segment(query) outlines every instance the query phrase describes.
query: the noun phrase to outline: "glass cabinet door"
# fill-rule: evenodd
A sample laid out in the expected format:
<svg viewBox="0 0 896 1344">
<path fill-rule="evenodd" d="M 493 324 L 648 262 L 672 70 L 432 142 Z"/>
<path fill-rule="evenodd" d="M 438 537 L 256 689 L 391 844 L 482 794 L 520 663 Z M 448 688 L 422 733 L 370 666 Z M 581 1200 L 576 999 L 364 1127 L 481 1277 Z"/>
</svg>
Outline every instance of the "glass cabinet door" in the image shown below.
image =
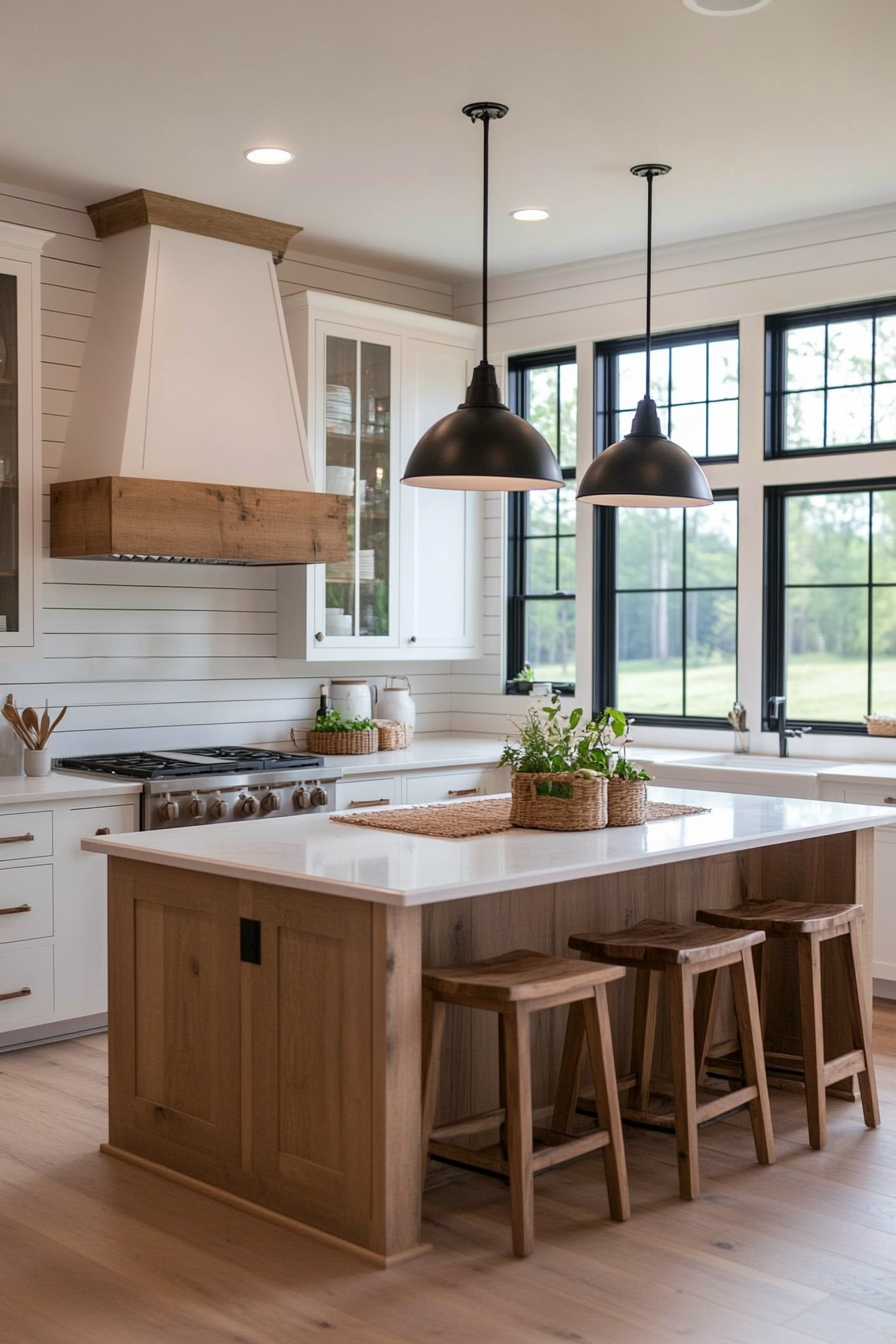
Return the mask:
<svg viewBox="0 0 896 1344">
<path fill-rule="evenodd" d="M 20 628 L 19 595 L 19 424 L 17 276 L 0 273 L 0 632 L 18 632 Z"/>
<path fill-rule="evenodd" d="M 325 633 L 327 642 L 364 639 L 388 640 L 394 624 L 390 589 L 392 464 L 391 406 L 394 352 L 389 344 L 328 333 L 325 338 L 326 391 L 325 398 L 325 491 L 349 497 L 348 524 L 349 558 L 325 565 Z"/>
</svg>

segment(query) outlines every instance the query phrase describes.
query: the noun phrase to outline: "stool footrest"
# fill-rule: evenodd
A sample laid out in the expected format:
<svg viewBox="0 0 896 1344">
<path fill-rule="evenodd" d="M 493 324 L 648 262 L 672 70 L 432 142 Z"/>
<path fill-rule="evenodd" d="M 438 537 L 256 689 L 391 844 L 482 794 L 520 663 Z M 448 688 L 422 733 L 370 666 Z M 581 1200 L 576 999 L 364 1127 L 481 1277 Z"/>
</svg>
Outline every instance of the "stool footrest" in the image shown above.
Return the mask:
<svg viewBox="0 0 896 1344">
<path fill-rule="evenodd" d="M 432 1131 L 431 1139 L 442 1141 L 471 1135 L 494 1129 L 503 1124 L 506 1118 L 506 1112 L 504 1108 L 497 1109 L 466 1118 L 437 1128 Z"/>
<path fill-rule="evenodd" d="M 571 1161 L 607 1146 L 611 1140 L 608 1131 L 590 1131 L 581 1135 L 568 1135 L 536 1126 L 532 1138 L 543 1146 L 532 1151 L 532 1169 L 535 1174 L 562 1163 Z M 438 1160 L 443 1160 L 504 1177 L 509 1176 L 509 1165 L 498 1144 L 481 1149 L 469 1149 L 433 1138 L 429 1142 L 429 1157 Z"/>
<path fill-rule="evenodd" d="M 840 1056 L 825 1063 L 823 1077 L 825 1087 L 852 1075 L 865 1072 L 867 1066 L 864 1051 L 861 1049 L 857 1049 Z"/>
</svg>

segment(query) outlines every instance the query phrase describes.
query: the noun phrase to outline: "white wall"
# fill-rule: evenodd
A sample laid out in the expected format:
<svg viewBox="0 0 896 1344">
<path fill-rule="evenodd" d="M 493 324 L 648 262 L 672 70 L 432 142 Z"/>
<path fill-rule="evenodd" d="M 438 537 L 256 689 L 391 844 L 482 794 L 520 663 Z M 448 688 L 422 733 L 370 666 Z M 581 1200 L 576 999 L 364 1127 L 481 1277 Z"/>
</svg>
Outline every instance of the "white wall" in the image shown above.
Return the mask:
<svg viewBox="0 0 896 1344">
<path fill-rule="evenodd" d="M 19 705 L 69 705 L 68 714 L 53 740 L 54 755 L 196 744 L 240 744 L 288 738 L 289 727 L 313 720 L 320 680 L 332 675 L 369 672 L 381 682 L 385 671 L 409 672 L 423 732 L 444 729 L 450 725 L 450 664 L 438 662 L 412 666 L 314 665 L 275 658 L 276 569 L 229 568 L 52 561 L 45 558 L 43 655 L 39 662 L 2 664 L 1 692 L 13 691 Z M 44 553 L 48 557 L 48 492 L 58 470 L 101 263 L 101 245 L 81 204 L 0 184 L 0 219 L 54 231 L 42 264 L 42 334 Z M 451 288 L 431 281 L 399 276 L 321 258 L 288 254 L 279 271 L 284 293 L 310 287 L 444 315 L 450 314 Z M 0 735 L 0 771 L 16 768 L 11 735 L 5 724 Z"/>
<path fill-rule="evenodd" d="M 654 324 L 658 332 L 739 320 L 741 340 L 740 462 L 707 466 L 711 486 L 738 488 L 740 503 L 739 616 L 739 696 L 746 706 L 754 750 L 777 751 L 776 737 L 758 732 L 761 715 L 762 506 L 764 485 L 896 476 L 896 451 L 770 461 L 764 460 L 764 314 L 896 294 L 896 206 L 891 206 L 654 250 Z M 593 456 L 593 342 L 643 333 L 645 255 L 638 253 L 494 279 L 490 286 L 490 347 L 502 356 L 577 344 L 579 367 L 579 475 Z M 503 694 L 505 671 L 503 648 L 506 536 L 503 506 L 499 498 L 489 501 L 487 529 L 487 653 L 478 664 L 454 665 L 452 684 L 452 726 L 466 731 L 502 731 L 507 715 L 526 702 Z M 577 582 L 577 701 L 590 709 L 591 592 L 591 507 L 579 505 Z M 791 754 L 894 759 L 896 740 L 815 734 L 791 745 Z M 731 749 L 731 733 L 645 727 L 635 732 L 639 742 Z M 454 317 L 467 321 L 479 320 L 479 285 L 474 282 L 455 289 Z M 881 712 L 896 712 L 895 706 L 877 706 Z"/>
</svg>

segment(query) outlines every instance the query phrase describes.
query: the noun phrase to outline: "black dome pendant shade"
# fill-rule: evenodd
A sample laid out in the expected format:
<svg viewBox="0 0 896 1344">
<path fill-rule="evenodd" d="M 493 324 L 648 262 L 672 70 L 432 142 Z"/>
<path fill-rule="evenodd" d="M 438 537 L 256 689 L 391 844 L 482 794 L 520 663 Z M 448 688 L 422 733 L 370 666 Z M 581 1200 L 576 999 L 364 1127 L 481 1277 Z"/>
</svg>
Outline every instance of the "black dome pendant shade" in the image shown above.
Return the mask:
<svg viewBox="0 0 896 1344">
<path fill-rule="evenodd" d="M 485 102 L 466 105 L 462 112 L 473 121 L 482 120 L 484 132 L 483 174 L 483 260 L 482 305 L 483 358 L 474 370 L 464 403 L 455 411 L 443 417 L 423 434 L 410 456 L 401 483 L 427 488 L 481 491 L 518 491 L 561 488 L 564 483 L 558 461 L 545 439 L 529 422 L 514 414 L 502 403 L 494 367 L 488 361 L 487 332 L 488 206 L 488 149 L 490 120 L 503 118 L 509 109 L 504 104 Z"/>
<path fill-rule="evenodd" d="M 646 364 L 646 388 L 644 398 L 639 402 L 630 431 L 623 439 L 601 451 L 588 468 L 577 491 L 577 500 L 598 505 L 625 507 L 695 507 L 713 504 L 713 495 L 702 469 L 687 451 L 671 441 L 662 432 L 656 405 L 650 394 L 652 252 L 652 196 L 653 178 L 670 172 L 668 165 L 645 164 L 632 167 L 631 173 L 647 179 L 648 189 Z"/>
</svg>

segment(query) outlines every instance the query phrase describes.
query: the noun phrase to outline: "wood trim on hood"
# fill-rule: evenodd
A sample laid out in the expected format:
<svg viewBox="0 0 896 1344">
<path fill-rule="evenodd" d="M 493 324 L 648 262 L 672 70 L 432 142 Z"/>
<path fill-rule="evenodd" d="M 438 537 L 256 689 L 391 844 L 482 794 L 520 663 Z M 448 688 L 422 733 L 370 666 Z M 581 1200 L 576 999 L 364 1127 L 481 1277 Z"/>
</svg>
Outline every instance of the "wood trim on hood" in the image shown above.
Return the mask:
<svg viewBox="0 0 896 1344">
<path fill-rule="evenodd" d="M 303 230 L 298 225 L 274 221 L 144 189 L 137 190 L 88 206 L 87 211 L 94 226 L 97 238 L 101 239 L 151 224 L 262 249 L 280 257 L 285 252 L 293 236 Z"/>
</svg>

